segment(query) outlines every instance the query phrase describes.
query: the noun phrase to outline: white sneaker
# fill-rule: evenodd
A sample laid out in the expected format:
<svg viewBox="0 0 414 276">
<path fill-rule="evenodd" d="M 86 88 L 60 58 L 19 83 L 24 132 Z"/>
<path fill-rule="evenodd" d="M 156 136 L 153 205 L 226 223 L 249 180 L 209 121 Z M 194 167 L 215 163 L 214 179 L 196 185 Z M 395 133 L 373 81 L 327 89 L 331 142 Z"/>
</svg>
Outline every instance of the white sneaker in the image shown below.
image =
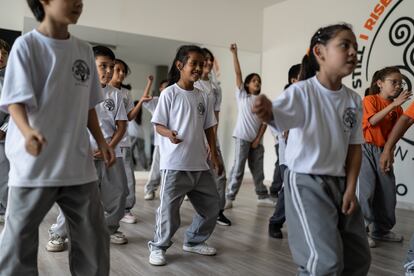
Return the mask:
<svg viewBox="0 0 414 276">
<path fill-rule="evenodd" d="M 157 266 L 161 266 L 166 264 L 165 253 L 165 251 L 160 249 L 154 249 L 156 250 L 151 250 L 151 252 L 149 258 L 149 263 L 152 265 Z"/>
<path fill-rule="evenodd" d="M 128 240 L 122 232 L 118 231 L 117 230 L 114 234 L 110 235 L 110 241 L 112 244 L 116 244 L 120 245 L 128 243 Z"/>
<path fill-rule="evenodd" d="M 137 223 L 137 219 L 135 215 L 130 212 L 127 213 L 126 212 L 124 216 L 120 221 L 124 223 L 133 224 Z"/>
<path fill-rule="evenodd" d="M 268 207 L 272 207 L 276 206 L 276 202 L 268 198 L 261 198 L 263 199 L 258 199 L 257 202 L 257 206 Z"/>
<path fill-rule="evenodd" d="M 5 216 L 4 215 L 0 215 L 0 223 L 3 224 L 4 224 L 5 220 Z"/>
<path fill-rule="evenodd" d="M 229 209 L 233 208 L 233 200 L 226 199 L 226 200 L 225 204 L 224 209 Z"/>
<path fill-rule="evenodd" d="M 186 196 L 185 194 L 184 201 L 189 201 L 189 199 L 187 195 Z"/>
<path fill-rule="evenodd" d="M 376 243 L 369 235 L 368 238 L 368 243 L 370 248 L 375 248 L 376 247 Z"/>
<path fill-rule="evenodd" d="M 389 242 L 402 242 L 403 240 L 403 236 L 400 234 L 390 231 L 385 234 L 380 236 L 379 236 L 371 234 L 371 237 L 376 240 L 384 241 Z"/>
<path fill-rule="evenodd" d="M 208 246 L 206 243 L 202 243 L 194 246 L 189 246 L 183 245 L 183 250 L 187 252 L 196 253 L 201 255 L 212 256 L 217 254 L 217 250 L 213 247 Z"/>
<path fill-rule="evenodd" d="M 46 246 L 46 250 L 50 252 L 61 252 L 65 250 L 65 238 L 63 238 L 58 235 L 54 234 L 55 235 L 51 235 L 48 242 Z"/>
<path fill-rule="evenodd" d="M 147 192 L 149 193 L 145 193 L 144 198 L 146 200 L 154 200 L 155 196 L 155 192 Z"/>
</svg>

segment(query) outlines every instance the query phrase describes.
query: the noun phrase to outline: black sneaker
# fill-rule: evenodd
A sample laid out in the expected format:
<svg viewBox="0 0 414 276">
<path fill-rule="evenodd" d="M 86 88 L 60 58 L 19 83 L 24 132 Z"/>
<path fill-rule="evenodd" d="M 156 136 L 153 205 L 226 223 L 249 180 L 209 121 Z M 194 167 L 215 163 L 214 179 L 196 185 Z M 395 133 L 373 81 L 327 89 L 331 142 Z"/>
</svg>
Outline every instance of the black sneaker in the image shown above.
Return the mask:
<svg viewBox="0 0 414 276">
<path fill-rule="evenodd" d="M 221 210 L 217 219 L 217 223 L 220 225 L 227 226 L 231 226 L 231 221 L 223 214 L 223 210 Z"/>
<path fill-rule="evenodd" d="M 283 234 L 281 230 L 281 226 L 280 228 L 279 225 L 271 224 L 269 224 L 269 236 L 273 238 L 279 239 L 283 239 Z"/>
</svg>

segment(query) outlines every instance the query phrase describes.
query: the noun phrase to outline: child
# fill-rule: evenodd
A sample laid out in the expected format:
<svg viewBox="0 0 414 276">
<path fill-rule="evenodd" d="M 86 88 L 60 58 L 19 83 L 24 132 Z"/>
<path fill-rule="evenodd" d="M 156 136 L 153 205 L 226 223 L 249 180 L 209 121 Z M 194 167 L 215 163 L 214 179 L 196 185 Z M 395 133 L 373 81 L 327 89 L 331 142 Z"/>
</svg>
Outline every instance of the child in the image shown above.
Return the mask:
<svg viewBox="0 0 414 276">
<path fill-rule="evenodd" d="M 269 197 L 268 191 L 266 187 L 263 183 L 264 179 L 263 163 L 264 153 L 264 148 L 261 142 L 264 133 L 266 129 L 266 124 L 262 124 L 256 115 L 252 113 L 252 107 L 255 99 L 260 92 L 261 86 L 261 79 L 259 75 L 255 73 L 249 74 L 243 82 L 242 75 L 237 53 L 237 45 L 233 43 L 230 47 L 233 57 L 234 67 L 236 75 L 236 96 L 239 111 L 236 126 L 233 133 L 235 141 L 235 160 L 230 175 L 230 179 L 226 194 L 226 202 L 225 209 L 233 208 L 233 203 L 240 188 L 243 178 L 246 160 L 248 161 L 249 168 L 253 176 L 255 186 L 255 190 L 258 197 L 257 206 L 274 206 L 275 204 Z"/>
<path fill-rule="evenodd" d="M 128 125 L 128 134 L 131 139 L 131 148 L 133 163 L 137 170 L 147 170 L 147 166 L 148 162 L 147 157 L 145 151 L 145 131 L 142 125 L 142 110 L 139 111 L 135 119 L 131 121 Z M 134 105 L 139 105 L 141 101 L 134 101 Z"/>
<path fill-rule="evenodd" d="M 8 186 L 7 187 L 8 180 L 9 166 L 9 162 L 5 154 L 5 149 L 4 145 L 8 122 L 9 117 L 7 113 L 0 111 L 0 223 L 4 223 L 4 217 L 6 209 L 7 204 Z M 10 50 L 10 46 L 4 40 L 0 39 L 0 97 L 3 84 L 5 71 Z"/>
<path fill-rule="evenodd" d="M 220 107 L 222 99 L 222 94 L 220 86 L 211 80 L 209 76 L 211 73 L 213 68 L 214 62 L 214 57 L 211 51 L 206 48 L 202 49 L 205 57 L 205 60 L 202 74 L 200 79 L 193 85 L 197 88 L 205 92 L 208 96 L 210 105 L 214 111 L 217 122 L 215 129 L 216 144 L 217 150 L 217 155 L 219 158 L 221 163 L 224 164 L 223 158 L 221 152 L 218 140 L 217 132 L 219 119 Z M 226 173 L 223 165 L 223 174 L 215 176 L 216 180 L 217 188 L 220 198 L 220 210 L 219 215 L 217 219 L 217 223 L 224 226 L 230 226 L 231 222 L 224 214 L 224 208 L 226 200 L 225 198 L 226 184 Z"/>
<path fill-rule="evenodd" d="M 269 236 L 275 238 L 280 239 L 284 238 L 281 229 L 286 219 L 285 217 L 284 194 L 283 181 L 284 183 L 284 173 L 287 168 L 285 158 L 285 150 L 288 137 L 288 131 L 281 133 L 276 132 L 273 127 L 270 127 L 271 131 L 275 134 L 276 138 L 278 141 L 277 147 L 278 151 L 278 159 L 276 165 L 278 173 L 279 180 L 277 182 L 281 183 L 282 186 L 279 193 L 277 202 L 274 213 L 269 220 L 269 224 L 268 228 Z M 289 70 L 288 75 L 288 84 L 285 86 L 285 90 L 294 83 L 298 82 L 300 72 L 301 64 L 297 64 L 292 66 Z"/>
<path fill-rule="evenodd" d="M 160 167 L 162 171 L 162 181 L 160 195 L 160 205 L 157 211 L 157 216 L 154 239 L 149 242 L 150 253 L 149 262 L 153 265 L 166 265 L 165 252 L 172 244 L 171 238 L 180 226 L 180 217 L 179 210 L 185 195 L 187 194 L 196 211 L 193 221 L 186 233 L 183 247 L 184 251 L 205 255 L 216 255 L 216 249 L 207 245 L 205 242 L 214 230 L 219 210 L 219 200 L 214 178 L 207 163 L 207 149 L 204 142 L 206 136 L 211 150 L 211 162 L 221 175 L 222 169 L 217 156 L 214 129 L 216 122 L 213 111 L 210 107 L 206 93 L 194 88 L 194 84 L 201 76 L 204 60 L 203 54 L 199 46 L 187 45 L 179 48 L 169 73 L 169 86 L 162 93 L 152 119 L 158 133 L 163 136 L 160 140 L 160 150 L 161 154 Z"/>
<path fill-rule="evenodd" d="M 126 123 L 127 117 L 124 106 L 122 96 L 118 90 L 108 84 L 112 77 L 114 66 L 115 55 L 110 49 L 104 46 L 94 46 L 93 50 L 95 58 L 95 62 L 101 87 L 104 93 L 104 101 L 95 106 L 101 130 L 105 139 L 110 147 L 114 150 L 116 158 L 115 164 L 111 168 L 106 167 L 102 159 L 101 153 L 97 148 L 95 138 L 90 136 L 90 141 L 95 159 L 95 167 L 98 174 L 98 185 L 105 213 L 105 216 L 110 235 L 110 242 L 114 244 L 126 244 L 128 241 L 124 234 L 118 230 L 120 221 L 124 215 L 126 194 L 126 177 L 121 152 L 118 144 L 124 135 L 126 128 Z M 49 252 L 57 252 L 62 251 L 66 248 L 64 242 L 67 235 L 66 221 L 60 209 L 56 224 L 52 225 L 49 231 L 50 237 L 46 247 Z"/>
<path fill-rule="evenodd" d="M 41 222 L 56 201 L 67 218 L 71 250 L 69 254 L 70 271 L 72 275 L 109 275 L 109 236 L 104 220 L 104 214 L 96 181 L 97 177 L 90 151 L 87 128 L 93 134 L 107 166 L 114 161 L 113 153 L 106 143 L 100 130 L 94 106 L 102 100 L 102 93 L 99 83 L 90 46 L 69 34 L 67 25 L 76 23 L 82 11 L 82 1 L 73 1 L 64 4 L 55 0 L 48 1 L 30 0 L 28 3 L 37 20 L 41 22 L 37 29 L 27 33 L 17 39 L 10 54 L 0 105 L 4 111 L 8 110 L 11 116 L 6 142 L 6 154 L 10 161 L 9 194 L 5 225 L 0 237 L 0 275 L 37 275 L 38 228 Z"/>
<path fill-rule="evenodd" d="M 408 100 L 412 94 L 407 91 L 402 91 L 402 76 L 398 67 L 386 67 L 374 73 L 370 89 L 370 95 L 364 97 L 363 104 L 363 128 L 365 143 L 363 146 L 363 155 L 358 186 L 358 197 L 368 230 L 371 223 L 373 227 L 371 234 L 368 240 L 370 247 L 375 247 L 375 240 L 401 242 L 403 238 L 400 234 L 395 233 L 391 231 L 396 222 L 395 214 L 396 200 L 396 185 L 393 170 L 391 170 L 385 174 L 381 173 L 379 165 L 380 157 L 389 134 L 398 119 L 403 113 L 401 105 Z"/>
<path fill-rule="evenodd" d="M 126 204 L 125 215 L 120 221 L 126 223 L 133 224 L 137 222 L 137 218 L 131 211 L 134 206 L 136 201 L 135 194 L 135 179 L 132 159 L 131 150 L 131 142 L 127 132 L 119 144 L 124 162 L 125 171 L 127 178 Z M 115 59 L 114 73 L 110 83 L 110 85 L 118 89 L 122 96 L 125 109 L 127 113 L 128 121 L 134 120 L 141 109 L 142 102 L 147 99 L 142 97 L 141 100 L 135 107 L 131 98 L 129 90 L 123 84 L 124 79 L 131 73 L 127 63 L 120 59 Z"/>
<path fill-rule="evenodd" d="M 405 133 L 414 123 L 414 103 L 412 103 L 406 110 L 396 123 L 388 137 L 388 138 L 384 146 L 383 151 L 380 157 L 380 167 L 383 174 L 387 174 L 392 172 L 392 166 L 394 159 L 394 151 L 396 144 L 400 138 L 402 138 Z M 410 246 L 407 255 L 404 267 L 406 276 L 414 276 L 414 235 L 413 235 L 410 242 Z"/>
<path fill-rule="evenodd" d="M 350 26 L 345 24 L 338 24 L 320 28 L 311 39 L 309 55 L 304 56 L 301 68 L 301 81 L 290 86 L 273 104 L 264 96 L 259 96 L 254 105 L 254 111 L 263 121 L 270 122 L 279 132 L 290 130 L 286 150 L 285 195 L 286 218 L 288 225 L 288 239 L 293 258 L 298 265 L 300 275 L 367 275 L 370 264 L 370 252 L 365 232 L 362 213 L 355 196 L 356 184 L 361 161 L 362 127 L 361 119 L 362 115 L 361 99 L 358 94 L 342 84 L 342 78 L 352 73 L 357 64 L 357 47 L 356 38 Z"/>
<path fill-rule="evenodd" d="M 155 197 L 155 193 L 161 181 L 160 167 L 159 140 L 160 138 L 156 131 L 154 133 L 154 148 L 151 167 L 148 181 L 146 183 L 144 189 L 144 194 L 145 192 L 144 199 L 147 200 L 153 200 Z M 144 103 L 143 106 L 153 115 L 158 103 L 159 97 L 154 97 L 149 101 Z M 168 80 L 162 80 L 159 85 L 159 90 L 160 94 L 168 85 Z M 151 87 L 151 85 L 153 80 L 152 76 L 150 76 L 147 83 L 147 87 Z M 150 89 L 145 89 L 144 96 L 149 97 Z"/>
</svg>

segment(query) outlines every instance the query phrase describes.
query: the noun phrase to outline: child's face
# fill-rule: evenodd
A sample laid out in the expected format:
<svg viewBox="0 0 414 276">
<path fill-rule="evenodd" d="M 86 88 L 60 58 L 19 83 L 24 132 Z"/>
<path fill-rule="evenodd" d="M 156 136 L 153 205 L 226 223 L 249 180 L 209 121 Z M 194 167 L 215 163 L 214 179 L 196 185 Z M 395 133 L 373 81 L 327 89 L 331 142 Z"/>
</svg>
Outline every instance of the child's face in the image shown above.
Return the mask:
<svg viewBox="0 0 414 276">
<path fill-rule="evenodd" d="M 124 80 L 126 76 L 126 69 L 122 63 L 115 63 L 112 79 L 112 81 L 119 83 L 122 83 Z"/>
<path fill-rule="evenodd" d="M 250 93 L 254 95 L 257 95 L 261 89 L 261 81 L 259 77 L 255 75 L 255 77 L 254 75 L 250 81 L 247 86 Z"/>
<path fill-rule="evenodd" d="M 45 15 L 50 18 L 54 21 L 60 23 L 69 25 L 70 24 L 76 24 L 82 12 L 83 5 L 82 0 L 50 0 L 43 2 L 43 6 L 45 11 Z"/>
<path fill-rule="evenodd" d="M 189 52 L 187 61 L 183 66 L 181 62 L 179 62 L 178 67 L 180 71 L 180 78 L 184 81 L 192 82 L 193 83 L 197 81 L 200 77 L 202 73 L 205 58 L 202 54 L 195 52 Z"/>
<path fill-rule="evenodd" d="M 341 77 L 344 77 L 352 73 L 355 68 L 357 64 L 357 50 L 358 46 L 356 40 L 356 38 L 353 32 L 349 30 L 344 30 L 338 32 L 335 37 L 330 40 L 326 45 L 321 45 L 317 48 L 320 50 L 320 55 L 318 59 L 320 66 L 325 69 L 325 71 L 333 73 Z"/>
<path fill-rule="evenodd" d="M 7 64 L 8 58 L 8 52 L 4 49 L 0 49 L 0 69 L 4 68 Z"/>
<path fill-rule="evenodd" d="M 399 73 L 392 73 L 387 75 L 384 79 L 385 80 L 378 80 L 377 83 L 378 87 L 380 87 L 381 93 L 388 98 L 392 99 L 397 97 L 401 93 L 404 88 L 402 75 Z"/>
<path fill-rule="evenodd" d="M 114 60 L 107 56 L 97 56 L 95 59 L 96 64 L 98 73 L 99 80 L 102 85 L 104 85 L 108 84 L 111 80 L 113 75 L 114 69 L 114 64 L 115 66 Z"/>
<path fill-rule="evenodd" d="M 205 56 L 205 60 L 203 70 L 203 74 L 207 74 L 206 75 L 210 73 L 213 67 L 214 63 L 212 57 L 208 54 Z"/>
</svg>

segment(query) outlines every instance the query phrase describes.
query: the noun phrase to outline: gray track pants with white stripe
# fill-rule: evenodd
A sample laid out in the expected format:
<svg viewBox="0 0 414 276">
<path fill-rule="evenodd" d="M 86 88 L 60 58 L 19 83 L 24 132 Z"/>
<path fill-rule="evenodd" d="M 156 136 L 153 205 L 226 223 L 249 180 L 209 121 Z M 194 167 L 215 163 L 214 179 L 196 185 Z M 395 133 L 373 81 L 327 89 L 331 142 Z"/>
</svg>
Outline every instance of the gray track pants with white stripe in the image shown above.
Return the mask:
<svg viewBox="0 0 414 276">
<path fill-rule="evenodd" d="M 126 212 L 129 212 L 134 206 L 136 202 L 135 187 L 136 183 L 135 179 L 134 172 L 131 147 L 121 147 L 121 150 L 124 163 L 124 167 L 127 181 L 126 199 L 125 208 Z"/>
<path fill-rule="evenodd" d="M 8 179 L 9 169 L 10 167 L 9 162 L 5 154 L 5 146 L 4 141 L 0 141 L 0 215 L 4 215 L 6 211 L 7 204 L 8 190 Z"/>
<path fill-rule="evenodd" d="M 226 171 L 224 166 L 224 162 L 220 148 L 218 147 L 217 149 L 218 153 L 218 157 L 220 161 L 223 165 L 223 171 L 221 175 L 217 175 L 211 163 L 209 161 L 209 165 L 215 178 L 217 190 L 219 197 L 219 206 L 220 210 L 224 210 L 225 203 L 226 199 L 225 197 L 226 189 L 226 184 L 227 180 L 226 175 Z"/>
<path fill-rule="evenodd" d="M 155 192 L 159 186 L 161 181 L 160 164 L 160 159 L 159 146 L 156 145 L 154 148 L 153 157 L 150 171 L 149 178 L 145 186 L 144 190 L 146 194 L 148 193 Z"/>
<path fill-rule="evenodd" d="M 180 207 L 186 194 L 196 211 L 192 223 L 188 228 L 185 235 L 184 244 L 192 246 L 205 242 L 210 236 L 214 230 L 219 211 L 219 199 L 213 175 L 209 170 L 205 171 L 184 171 L 164 170 L 162 173 L 162 181 L 160 191 L 160 205 L 157 211 L 156 218 L 156 222 L 154 239 L 149 242 L 150 249 L 157 248 L 167 250 L 172 244 L 171 239 L 180 226 L 180 215 L 179 213 Z"/>
<path fill-rule="evenodd" d="M 376 236 L 382 236 L 392 229 L 396 223 L 395 209 L 396 207 L 396 187 L 395 178 L 393 170 L 384 175 L 380 170 L 380 156 L 382 153 L 383 149 L 371 144 L 363 144 L 363 155 L 358 184 L 358 193 L 357 193 L 363 214 L 367 225 L 373 224 L 372 234 Z"/>
<path fill-rule="evenodd" d="M 347 275 L 358 276 L 367 275 L 371 260 L 362 213 L 359 207 L 350 215 L 346 216 L 341 212 L 342 200 L 345 189 L 345 177 L 339 177 L 298 174 L 286 169 L 285 174 L 285 202 L 289 244 L 293 257 L 299 268 L 298 275 Z"/>
<path fill-rule="evenodd" d="M 234 200 L 240 188 L 243 179 L 246 161 L 248 161 L 248 165 L 253 177 L 254 182 L 255 186 L 255 191 L 259 198 L 265 198 L 269 197 L 267 187 L 263 184 L 264 178 L 264 172 L 263 168 L 264 158 L 264 148 L 261 143 L 256 149 L 251 148 L 251 142 L 246 141 L 241 139 L 235 138 L 235 158 L 233 166 L 231 170 L 228 188 L 227 186 L 226 198 L 230 200 Z"/>
</svg>

